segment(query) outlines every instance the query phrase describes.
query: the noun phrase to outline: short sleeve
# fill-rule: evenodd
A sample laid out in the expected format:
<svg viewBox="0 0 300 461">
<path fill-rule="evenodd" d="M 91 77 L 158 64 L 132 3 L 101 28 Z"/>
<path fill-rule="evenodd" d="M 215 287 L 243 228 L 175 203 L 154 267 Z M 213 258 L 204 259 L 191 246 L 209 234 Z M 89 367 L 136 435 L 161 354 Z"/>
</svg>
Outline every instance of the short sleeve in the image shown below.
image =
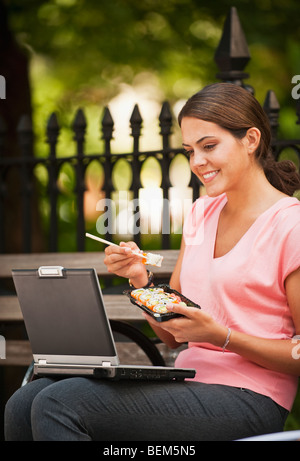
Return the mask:
<svg viewBox="0 0 300 461">
<path fill-rule="evenodd" d="M 300 202 L 290 207 L 283 211 L 283 215 L 281 217 L 281 222 L 276 230 L 278 233 L 278 238 L 281 239 L 281 252 L 280 263 L 282 278 L 282 284 L 289 275 L 300 267 Z"/>
<path fill-rule="evenodd" d="M 300 267 L 300 223 L 290 230 L 283 244 L 281 263 L 282 271 L 282 281 L 284 282 L 289 275 Z"/>
</svg>

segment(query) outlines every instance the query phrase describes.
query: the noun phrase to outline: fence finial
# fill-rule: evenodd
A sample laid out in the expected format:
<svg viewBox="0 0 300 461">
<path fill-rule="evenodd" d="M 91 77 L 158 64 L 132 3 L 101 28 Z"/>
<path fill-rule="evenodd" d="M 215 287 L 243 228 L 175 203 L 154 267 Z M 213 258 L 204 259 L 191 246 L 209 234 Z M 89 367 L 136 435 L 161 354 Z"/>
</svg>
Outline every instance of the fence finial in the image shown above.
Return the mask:
<svg viewBox="0 0 300 461">
<path fill-rule="evenodd" d="M 240 22 L 236 8 L 232 7 L 229 14 L 226 19 L 224 24 L 223 33 L 214 57 L 217 64 L 221 72 L 216 75 L 216 77 L 224 81 L 228 81 L 243 86 L 242 80 L 249 77 L 249 74 L 242 72 L 251 58 L 249 51 L 247 42 Z"/>
<path fill-rule="evenodd" d="M 87 125 L 86 118 L 83 110 L 82 109 L 78 109 L 75 116 L 72 126 L 72 127 L 74 131 L 74 139 L 79 142 L 84 140 L 85 133 Z"/>
<path fill-rule="evenodd" d="M 140 113 L 139 108 L 137 104 L 135 104 L 130 120 L 131 130 L 131 136 L 136 137 L 140 136 L 141 132 L 142 121 L 143 121 Z"/>
<path fill-rule="evenodd" d="M 108 107 L 105 107 L 104 112 L 104 114 L 102 120 L 102 138 L 108 141 L 112 139 L 112 135 L 114 127 L 114 122 L 111 115 L 110 111 Z"/>
<path fill-rule="evenodd" d="M 60 128 L 58 123 L 57 116 L 55 112 L 53 112 L 50 116 L 47 125 L 47 143 L 52 144 L 56 144 L 58 137 Z"/>
<path fill-rule="evenodd" d="M 160 134 L 165 135 L 169 135 L 171 134 L 172 122 L 173 119 L 169 103 L 168 101 L 165 101 L 162 106 L 161 112 L 159 116 L 159 119 L 161 130 Z"/>
<path fill-rule="evenodd" d="M 274 91 L 270 89 L 267 93 L 264 103 L 263 107 L 269 119 L 271 128 L 272 136 L 273 140 L 277 138 L 277 130 L 279 126 L 279 121 L 278 123 L 279 118 L 280 106 Z"/>
</svg>

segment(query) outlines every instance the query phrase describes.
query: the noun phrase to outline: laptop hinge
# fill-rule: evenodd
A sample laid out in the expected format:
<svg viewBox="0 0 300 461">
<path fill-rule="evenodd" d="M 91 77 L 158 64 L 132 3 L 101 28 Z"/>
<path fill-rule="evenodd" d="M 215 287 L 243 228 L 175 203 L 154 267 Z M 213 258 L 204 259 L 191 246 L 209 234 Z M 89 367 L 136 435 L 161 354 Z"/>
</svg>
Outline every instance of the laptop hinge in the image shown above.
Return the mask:
<svg viewBox="0 0 300 461">
<path fill-rule="evenodd" d="M 40 266 L 38 270 L 39 277 L 63 277 L 63 269 L 65 269 L 61 266 Z"/>
<path fill-rule="evenodd" d="M 106 367 L 110 367 L 112 365 L 111 362 L 107 361 L 102 361 L 102 366 Z"/>
</svg>

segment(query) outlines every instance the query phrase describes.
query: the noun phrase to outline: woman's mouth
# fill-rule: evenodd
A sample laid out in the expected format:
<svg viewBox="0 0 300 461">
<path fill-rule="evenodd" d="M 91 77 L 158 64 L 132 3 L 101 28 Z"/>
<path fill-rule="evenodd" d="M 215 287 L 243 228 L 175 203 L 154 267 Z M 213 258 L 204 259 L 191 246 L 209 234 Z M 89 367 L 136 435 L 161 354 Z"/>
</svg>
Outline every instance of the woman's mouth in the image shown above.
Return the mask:
<svg viewBox="0 0 300 461">
<path fill-rule="evenodd" d="M 205 183 L 207 183 L 211 181 L 216 177 L 220 170 L 216 170 L 212 171 L 202 174 L 202 176 L 204 180 Z"/>
</svg>

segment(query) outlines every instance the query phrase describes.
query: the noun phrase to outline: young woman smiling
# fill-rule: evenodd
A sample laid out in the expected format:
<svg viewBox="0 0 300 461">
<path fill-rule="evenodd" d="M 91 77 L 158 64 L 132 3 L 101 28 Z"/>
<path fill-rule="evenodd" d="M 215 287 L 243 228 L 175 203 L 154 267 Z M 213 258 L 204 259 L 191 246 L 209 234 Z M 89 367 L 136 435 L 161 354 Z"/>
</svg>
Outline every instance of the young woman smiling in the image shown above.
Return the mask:
<svg viewBox="0 0 300 461">
<path fill-rule="evenodd" d="M 113 382 L 75 378 L 58 381 L 40 378 L 20 389 L 7 403 L 5 421 L 7 440 L 163 440 L 175 441 L 228 440 L 282 430 L 296 393 L 300 366 L 294 336 L 300 334 L 300 202 L 291 196 L 300 186 L 299 175 L 291 162 L 275 162 L 270 151 L 271 134 L 268 119 L 256 99 L 244 89 L 231 84 L 222 83 L 208 86 L 188 100 L 179 116 L 184 146 L 189 155 L 191 168 L 206 187 L 207 195 L 195 201 L 185 223 L 180 254 L 169 284 L 200 305 L 201 309 L 171 305 L 169 309 L 184 315 L 159 324 L 145 314 L 146 318 L 163 341 L 172 347 L 188 341 L 188 347 L 178 355 L 176 366 L 195 368 L 197 373 L 193 380 L 181 383 Z M 149 284 L 145 266 L 128 249 L 137 247 L 132 241 L 118 246 L 107 246 L 105 261 L 109 272 L 129 278 L 136 288 Z"/>
</svg>

